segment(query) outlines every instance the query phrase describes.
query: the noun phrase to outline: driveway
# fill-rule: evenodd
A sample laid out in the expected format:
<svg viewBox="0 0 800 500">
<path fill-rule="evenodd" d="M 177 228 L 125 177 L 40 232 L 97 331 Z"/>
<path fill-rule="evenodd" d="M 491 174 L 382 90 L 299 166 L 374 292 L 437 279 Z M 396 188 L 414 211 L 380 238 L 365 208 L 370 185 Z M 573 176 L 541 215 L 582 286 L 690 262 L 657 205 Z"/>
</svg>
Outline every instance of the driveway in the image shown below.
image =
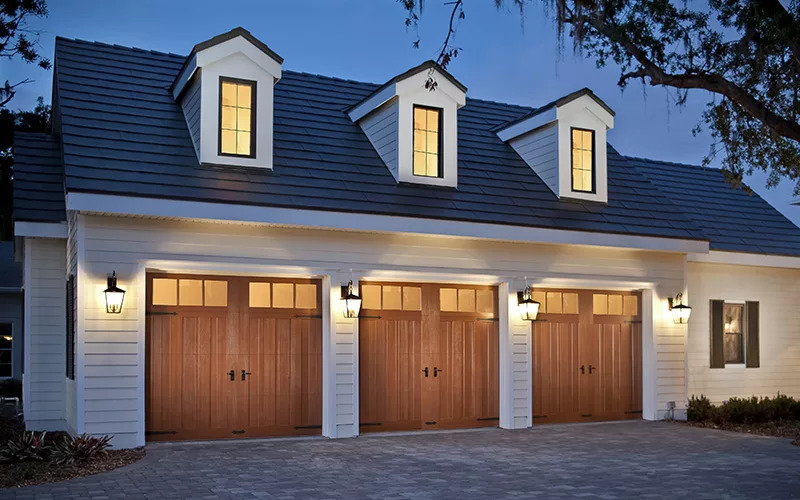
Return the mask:
<svg viewBox="0 0 800 500">
<path fill-rule="evenodd" d="M 788 440 L 693 428 L 677 424 L 639 422 L 555 425 L 526 430 L 492 430 L 363 436 L 345 440 L 295 439 L 149 445 L 147 457 L 137 464 L 106 473 L 70 481 L 15 490 L 0 490 L 1 498 L 341 498 L 452 499 L 481 498 L 611 498 L 622 497 L 653 498 L 800 498 L 800 447 L 792 446 Z"/>
</svg>

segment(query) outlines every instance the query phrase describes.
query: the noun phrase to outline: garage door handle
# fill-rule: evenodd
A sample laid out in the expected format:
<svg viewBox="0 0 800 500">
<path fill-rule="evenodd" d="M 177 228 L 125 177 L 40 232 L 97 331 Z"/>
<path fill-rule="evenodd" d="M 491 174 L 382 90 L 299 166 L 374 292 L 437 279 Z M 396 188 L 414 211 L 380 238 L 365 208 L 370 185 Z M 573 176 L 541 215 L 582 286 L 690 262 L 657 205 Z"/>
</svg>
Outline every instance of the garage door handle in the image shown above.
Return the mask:
<svg viewBox="0 0 800 500">
<path fill-rule="evenodd" d="M 585 374 L 585 365 L 581 365 L 580 368 L 581 373 L 582 375 Z"/>
<path fill-rule="evenodd" d="M 589 374 L 592 374 L 593 370 L 594 369 L 595 369 L 597 368 L 592 366 L 594 365 L 589 365 Z"/>
<path fill-rule="evenodd" d="M 434 377 L 436 377 L 439 375 L 437 374 L 444 371 L 435 367 L 434 368 Z"/>
<path fill-rule="evenodd" d="M 249 372 L 245 372 L 247 371 L 243 369 L 242 371 L 241 369 L 241 377 L 244 382 L 246 380 L 246 376 L 252 374 Z"/>
<path fill-rule="evenodd" d="M 427 377 L 429 376 L 429 371 L 428 367 L 427 367 L 422 370 L 424 373 L 426 378 Z"/>
<path fill-rule="evenodd" d="M 231 381 L 235 380 L 235 372 L 234 370 L 230 370 L 227 374 L 230 378 Z"/>
</svg>

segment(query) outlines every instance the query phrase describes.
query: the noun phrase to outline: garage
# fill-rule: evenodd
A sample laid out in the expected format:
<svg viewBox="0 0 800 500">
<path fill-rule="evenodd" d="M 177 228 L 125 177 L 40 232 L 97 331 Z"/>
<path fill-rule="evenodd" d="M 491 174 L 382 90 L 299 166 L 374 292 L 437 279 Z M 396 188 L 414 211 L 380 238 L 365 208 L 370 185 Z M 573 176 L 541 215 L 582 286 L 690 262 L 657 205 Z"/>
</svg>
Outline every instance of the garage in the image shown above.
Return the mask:
<svg viewBox="0 0 800 500">
<path fill-rule="evenodd" d="M 533 423 L 571 422 L 634 419 L 642 418 L 642 342 L 641 297 L 638 292 L 628 292 L 593 290 L 541 290 L 533 290 L 532 298 L 541 303 L 539 316 L 533 324 L 532 354 L 533 358 L 532 389 Z"/>
<path fill-rule="evenodd" d="M 319 281 L 308 279 L 251 278 L 236 276 L 207 276 L 148 273 L 147 278 L 145 396 L 145 435 L 149 441 L 320 434 L 322 421 L 322 357 L 321 289 Z"/>
<path fill-rule="evenodd" d="M 499 408 L 497 292 L 496 287 L 413 283 L 386 283 L 368 282 L 360 286 L 363 303 L 359 323 L 359 408 L 361 432 L 400 430 L 463 428 L 499 425 Z"/>
</svg>

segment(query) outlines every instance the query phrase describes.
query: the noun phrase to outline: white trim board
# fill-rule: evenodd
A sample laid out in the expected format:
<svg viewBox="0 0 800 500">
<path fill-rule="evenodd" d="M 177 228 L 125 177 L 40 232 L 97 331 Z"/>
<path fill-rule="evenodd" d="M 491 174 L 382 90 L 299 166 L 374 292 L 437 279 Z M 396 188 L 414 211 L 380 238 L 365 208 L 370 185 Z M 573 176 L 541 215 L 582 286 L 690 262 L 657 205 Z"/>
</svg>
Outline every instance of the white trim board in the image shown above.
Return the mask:
<svg viewBox="0 0 800 500">
<path fill-rule="evenodd" d="M 800 257 L 796 257 L 776 255 L 757 254 L 738 252 L 714 251 L 710 251 L 707 253 L 691 253 L 687 255 L 687 261 L 704 263 L 738 265 L 748 266 L 771 267 L 800 269 Z"/>
<path fill-rule="evenodd" d="M 17 237 L 28 237 L 57 238 L 66 239 L 68 235 L 68 227 L 66 222 L 52 223 L 17 221 L 14 225 L 14 232 Z"/>
<path fill-rule="evenodd" d="M 577 231 L 408 217 L 242 205 L 122 196 L 75 192 L 67 194 L 67 209 L 104 215 L 158 217 L 270 224 L 288 226 L 387 233 L 407 233 L 476 238 L 506 241 L 582 245 L 686 253 L 708 253 L 709 243 L 703 240 L 697 240 Z"/>
</svg>

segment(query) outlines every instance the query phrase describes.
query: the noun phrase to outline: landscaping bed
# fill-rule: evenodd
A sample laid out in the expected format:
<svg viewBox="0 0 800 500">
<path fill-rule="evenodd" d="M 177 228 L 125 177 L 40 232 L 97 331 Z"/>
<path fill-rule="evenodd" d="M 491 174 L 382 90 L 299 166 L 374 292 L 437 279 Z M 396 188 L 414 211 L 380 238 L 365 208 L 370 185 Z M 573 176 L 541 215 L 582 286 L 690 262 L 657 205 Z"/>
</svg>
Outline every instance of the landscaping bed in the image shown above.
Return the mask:
<svg viewBox="0 0 800 500">
<path fill-rule="evenodd" d="M 97 437 L 87 435 L 71 436 L 63 432 L 25 432 L 24 423 L 20 417 L 0 418 L 0 488 L 21 487 L 75 478 L 112 470 L 140 460 L 145 454 L 144 448 L 128 450 L 108 450 L 110 436 Z"/>
<path fill-rule="evenodd" d="M 769 436 L 788 438 L 793 440 L 792 444 L 800 446 L 800 402 L 786 396 L 779 394 L 773 398 L 731 398 L 720 405 L 713 405 L 705 396 L 691 397 L 687 409 L 687 420 L 686 425 Z"/>
</svg>

